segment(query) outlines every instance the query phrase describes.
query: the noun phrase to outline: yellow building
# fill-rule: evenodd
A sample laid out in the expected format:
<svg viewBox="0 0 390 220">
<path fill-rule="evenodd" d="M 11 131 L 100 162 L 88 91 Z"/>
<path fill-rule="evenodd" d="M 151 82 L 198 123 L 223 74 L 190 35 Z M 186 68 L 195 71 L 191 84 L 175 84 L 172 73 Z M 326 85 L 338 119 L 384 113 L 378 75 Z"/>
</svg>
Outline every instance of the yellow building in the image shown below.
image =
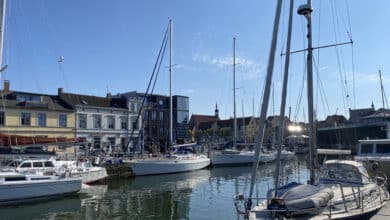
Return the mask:
<svg viewBox="0 0 390 220">
<path fill-rule="evenodd" d="M 75 138 L 75 114 L 73 109 L 56 96 L 23 92 L 9 90 L 9 82 L 5 81 L 1 97 L 0 110 L 0 133 L 11 135 L 32 136 L 55 137 Z"/>
</svg>

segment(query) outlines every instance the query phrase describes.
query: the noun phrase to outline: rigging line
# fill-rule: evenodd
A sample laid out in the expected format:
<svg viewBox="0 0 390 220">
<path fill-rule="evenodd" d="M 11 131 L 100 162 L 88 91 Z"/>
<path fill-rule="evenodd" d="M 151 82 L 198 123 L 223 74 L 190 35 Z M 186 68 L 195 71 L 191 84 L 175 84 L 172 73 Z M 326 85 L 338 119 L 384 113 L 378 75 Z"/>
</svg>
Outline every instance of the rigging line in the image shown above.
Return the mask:
<svg viewBox="0 0 390 220">
<path fill-rule="evenodd" d="M 320 95 L 320 99 L 322 104 L 322 106 L 324 110 L 324 116 L 326 117 L 328 112 L 329 114 L 330 112 L 330 110 L 327 99 L 326 98 L 324 89 L 321 78 L 320 77 L 319 71 L 319 67 L 316 62 L 315 58 L 313 58 L 313 60 L 314 66 L 316 70 L 317 80 L 317 98 L 318 98 L 318 94 Z M 317 104 L 318 106 L 318 99 L 316 105 Z M 318 108 L 317 109 L 318 111 Z"/>
<path fill-rule="evenodd" d="M 303 73 L 302 82 L 301 87 L 299 92 L 298 97 L 296 104 L 295 112 L 294 116 L 294 120 L 297 121 L 298 119 L 298 118 L 300 111 L 301 104 L 303 96 L 303 92 L 305 87 L 306 74 L 306 70 L 307 66 L 305 65 Z"/>
<path fill-rule="evenodd" d="M 318 66 L 316 66 L 315 58 L 313 55 L 313 61 L 315 69 L 316 67 L 317 83 L 316 100 L 316 109 L 318 109 L 318 96 L 320 92 L 319 89 L 319 75 L 320 57 L 320 50 L 317 50 L 317 58 Z M 318 24 L 318 38 L 317 47 L 321 46 L 320 45 L 321 29 L 321 10 L 322 2 L 321 0 L 319 1 Z"/>
<path fill-rule="evenodd" d="M 338 65 L 339 73 L 341 84 L 342 99 L 345 113 L 346 113 L 347 106 L 346 93 L 346 89 L 344 88 L 344 84 L 345 80 L 343 83 L 344 77 L 344 75 L 342 71 L 342 67 L 341 64 L 339 51 L 337 47 L 335 47 L 336 56 Z M 334 32 L 335 41 L 338 42 L 336 23 L 338 26 L 338 23 L 336 19 L 336 15 L 337 17 L 335 10 L 334 1 L 329 2 L 331 3 L 332 20 Z"/>
<path fill-rule="evenodd" d="M 149 93 L 152 94 L 153 94 L 155 87 L 159 72 L 160 72 L 161 63 L 162 63 L 164 56 L 163 56 L 161 56 L 157 69 L 156 76 L 153 78 L 155 78 L 154 81 L 151 92 Z M 168 40 L 168 38 L 167 38 L 164 43 L 164 47 L 162 53 L 164 55 L 165 53 L 166 48 Z"/>
<path fill-rule="evenodd" d="M 300 90 L 298 96 L 296 104 L 295 112 L 294 116 L 294 120 L 297 121 L 299 116 L 301 103 L 302 101 L 303 91 L 305 87 L 305 81 L 307 64 L 306 59 L 306 50 L 304 50 L 303 53 L 303 59 L 304 67 L 302 85 Z M 305 22 L 303 17 L 300 18 L 301 23 L 302 41 L 303 42 L 302 45 L 305 45 L 306 43 L 306 33 L 305 26 L 304 22 Z"/>
<path fill-rule="evenodd" d="M 350 38 L 352 39 L 352 29 L 351 25 L 350 16 L 349 5 L 348 0 L 345 0 L 346 4 L 347 17 L 348 21 L 349 33 Z"/>
<path fill-rule="evenodd" d="M 148 95 L 149 90 L 155 74 L 156 73 L 156 69 L 161 56 L 163 56 L 162 52 L 165 40 L 166 42 L 167 40 L 168 31 L 170 27 L 169 24 L 165 31 L 162 43 L 158 54 L 157 59 L 153 68 L 153 70 L 150 78 L 148 84 L 146 91 L 142 100 L 142 102 L 140 108 L 139 108 L 137 117 L 135 122 L 137 125 L 141 114 L 144 107 L 145 102 Z M 129 138 L 127 146 L 127 148 L 129 148 L 131 140 L 132 140 L 134 133 L 135 128 L 134 130 L 133 128 Z"/>
<path fill-rule="evenodd" d="M 356 108 L 356 94 L 355 77 L 355 71 L 354 54 L 354 46 L 355 45 L 351 44 L 351 60 L 352 70 L 353 90 L 353 96 L 354 108 Z"/>
</svg>

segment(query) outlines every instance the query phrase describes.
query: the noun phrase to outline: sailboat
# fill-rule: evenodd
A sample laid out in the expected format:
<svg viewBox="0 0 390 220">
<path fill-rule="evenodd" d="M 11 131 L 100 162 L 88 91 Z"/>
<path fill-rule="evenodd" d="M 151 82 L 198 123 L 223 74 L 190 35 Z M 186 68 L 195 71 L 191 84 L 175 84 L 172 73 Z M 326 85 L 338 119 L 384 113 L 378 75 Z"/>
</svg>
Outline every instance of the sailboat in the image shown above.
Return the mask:
<svg viewBox="0 0 390 220">
<path fill-rule="evenodd" d="M 236 67 L 235 59 L 236 39 L 237 38 L 233 37 L 233 113 L 234 117 L 233 124 L 233 149 L 228 149 L 216 151 L 216 150 L 212 151 L 210 155 L 211 161 L 212 166 L 216 167 L 217 166 L 230 166 L 251 165 L 255 160 L 255 152 L 248 150 L 237 150 L 237 129 L 236 106 L 236 99 L 235 92 L 236 88 L 235 81 L 235 65 Z M 259 162 L 264 163 L 271 162 L 275 160 L 275 156 L 274 152 L 264 152 L 260 157 Z"/>
<path fill-rule="evenodd" d="M 172 27 L 172 20 L 170 20 L 169 25 L 170 57 L 169 71 L 170 73 L 170 118 L 169 143 L 174 152 L 164 157 L 152 158 L 148 158 L 132 159 L 128 161 L 134 175 L 138 176 L 141 175 L 150 175 L 163 174 L 184 172 L 202 169 L 210 165 L 210 159 L 205 155 L 196 155 L 189 149 L 197 145 L 194 144 L 173 145 L 173 116 L 172 93 Z"/>
<path fill-rule="evenodd" d="M 305 16 L 308 22 L 308 32 L 307 36 L 308 40 L 308 55 L 307 64 L 309 123 L 310 130 L 309 134 L 310 178 L 307 185 L 293 182 L 283 186 L 279 187 L 279 178 L 281 147 L 281 133 L 279 133 L 279 139 L 278 152 L 275 175 L 275 188 L 269 191 L 267 200 L 264 201 L 252 208 L 252 197 L 254 182 L 256 178 L 257 164 L 254 164 L 253 169 L 249 199 L 245 200 L 245 213 L 249 219 L 284 219 L 288 218 L 301 219 L 348 219 L 367 218 L 371 216 L 386 204 L 389 199 L 389 194 L 382 179 L 375 178 L 371 178 L 362 164 L 356 161 L 340 160 L 335 160 L 327 161 L 322 168 L 317 182 L 314 170 L 314 164 L 315 134 L 313 116 L 313 76 L 311 30 L 311 14 L 313 10 L 311 6 L 311 0 L 298 8 L 298 14 Z M 278 0 L 277 6 L 271 50 L 267 76 L 267 80 L 262 111 L 262 116 L 264 120 L 268 105 L 269 87 L 272 77 L 274 54 L 275 56 L 276 39 L 281 9 L 282 1 Z M 293 0 L 290 0 L 289 30 L 288 30 L 285 72 L 283 84 L 281 111 L 281 115 L 284 116 L 284 112 L 290 50 L 293 4 Z M 236 200 L 243 200 L 242 196 L 237 196 Z M 264 127 L 260 125 L 260 133 Z M 259 150 L 256 151 L 258 156 Z"/>
</svg>

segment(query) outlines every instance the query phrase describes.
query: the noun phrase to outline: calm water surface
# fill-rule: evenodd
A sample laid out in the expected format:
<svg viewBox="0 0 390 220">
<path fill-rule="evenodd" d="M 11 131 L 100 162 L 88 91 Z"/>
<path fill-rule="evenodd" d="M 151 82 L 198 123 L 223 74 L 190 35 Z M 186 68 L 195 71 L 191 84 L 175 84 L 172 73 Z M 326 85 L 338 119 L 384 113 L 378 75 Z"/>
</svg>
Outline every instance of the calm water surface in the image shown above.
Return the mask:
<svg viewBox="0 0 390 220">
<path fill-rule="evenodd" d="M 76 195 L 62 199 L 32 204 L 0 208 L 0 219 L 110 219 L 244 219 L 236 213 L 232 198 L 239 193 L 247 194 L 249 190 L 251 167 L 229 167 L 227 168 L 212 168 L 186 173 L 154 176 L 138 177 L 121 180 L 114 180 L 104 185 L 97 185 L 91 186 Z M 284 163 L 284 181 L 295 181 L 306 182 L 309 174 L 303 158 Z M 264 197 L 267 190 L 273 183 L 274 164 L 259 165 L 259 169 L 254 193 L 259 197 Z"/>
</svg>

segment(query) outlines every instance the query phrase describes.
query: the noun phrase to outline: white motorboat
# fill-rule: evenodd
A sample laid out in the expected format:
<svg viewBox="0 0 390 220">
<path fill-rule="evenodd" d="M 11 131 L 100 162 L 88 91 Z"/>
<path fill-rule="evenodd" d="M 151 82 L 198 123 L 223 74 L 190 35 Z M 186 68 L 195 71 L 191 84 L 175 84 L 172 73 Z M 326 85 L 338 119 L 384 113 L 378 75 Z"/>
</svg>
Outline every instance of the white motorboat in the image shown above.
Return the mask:
<svg viewBox="0 0 390 220">
<path fill-rule="evenodd" d="M 244 151 L 246 150 L 241 151 L 232 149 L 225 149 L 227 150 L 217 151 L 212 151 L 211 156 L 210 154 L 211 160 L 211 164 L 214 166 L 231 166 L 248 165 L 252 165 L 255 160 L 254 159 L 254 151 Z M 262 152 L 259 157 L 259 162 L 262 163 L 266 163 L 271 162 L 275 160 L 275 153 L 273 152 Z"/>
<path fill-rule="evenodd" d="M 31 159 L 23 161 L 18 165 L 16 169 L 19 172 L 26 173 L 38 171 L 61 174 L 66 173 L 69 177 L 74 178 L 82 178 L 82 182 L 85 184 L 89 184 L 105 179 L 108 175 L 106 169 L 103 167 L 99 167 L 93 166 L 88 160 L 82 161 L 81 160 L 77 161 L 58 161 L 53 159 L 47 160 L 46 159 L 32 160 Z"/>
<path fill-rule="evenodd" d="M 281 153 L 281 160 L 290 160 L 294 158 L 295 154 L 295 153 L 290 151 L 284 150 L 282 150 Z"/>
<path fill-rule="evenodd" d="M 249 214 L 249 219 L 282 219 L 294 217 L 294 219 L 345 219 L 368 218 L 374 214 L 388 202 L 389 198 L 389 193 L 386 188 L 383 179 L 373 179 L 369 177 L 367 172 L 362 163 L 348 160 L 329 160 L 324 163 L 319 180 L 319 184 L 316 189 L 321 189 L 317 192 L 311 192 L 312 196 L 308 196 L 304 190 L 295 190 L 296 195 L 291 196 L 294 192 L 290 191 L 272 202 L 265 201 L 255 207 Z M 293 200 L 284 200 L 288 197 Z M 274 205 L 270 210 L 270 204 Z M 307 186 L 314 187 L 312 185 Z"/>
<path fill-rule="evenodd" d="M 30 202 L 38 200 L 49 199 L 63 196 L 69 194 L 75 193 L 81 190 L 82 182 L 81 178 L 67 178 L 59 176 L 50 175 L 34 174 L 23 174 L 16 172 L 0 172 L 0 205 L 9 205 Z"/>
<path fill-rule="evenodd" d="M 202 169 L 210 165 L 210 159 L 203 155 L 195 155 L 191 153 L 187 152 L 188 153 L 179 153 L 171 155 L 165 157 L 149 158 L 136 159 L 132 159 L 128 161 L 133 172 L 135 176 L 144 175 L 150 175 L 163 174 L 184 172 L 197 170 Z"/>
<path fill-rule="evenodd" d="M 374 140 L 359 140 L 358 150 L 358 154 L 353 158 L 357 161 L 363 162 L 363 163 L 370 172 L 371 168 L 373 172 L 383 172 L 386 176 L 390 176 L 390 139 L 376 139 Z"/>
</svg>

